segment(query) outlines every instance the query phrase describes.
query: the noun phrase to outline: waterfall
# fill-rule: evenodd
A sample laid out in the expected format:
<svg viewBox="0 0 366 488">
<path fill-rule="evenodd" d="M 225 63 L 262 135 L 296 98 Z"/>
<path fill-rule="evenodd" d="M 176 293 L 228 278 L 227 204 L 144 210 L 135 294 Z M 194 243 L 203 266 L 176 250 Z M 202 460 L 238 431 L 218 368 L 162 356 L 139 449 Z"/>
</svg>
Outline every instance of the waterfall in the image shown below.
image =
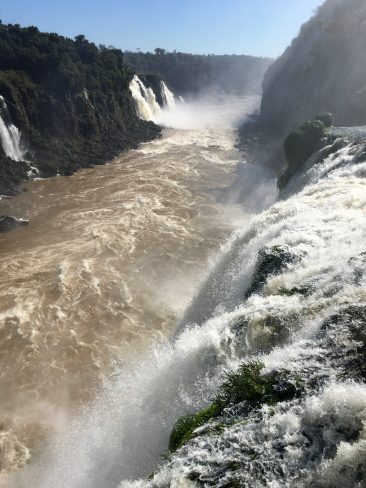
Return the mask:
<svg viewBox="0 0 366 488">
<path fill-rule="evenodd" d="M 135 104 L 136 110 L 139 117 L 144 120 L 149 120 L 154 121 L 155 117 L 162 110 L 156 100 L 155 94 L 151 88 L 146 88 L 142 81 L 141 81 L 137 75 L 135 75 L 132 80 L 129 87 L 133 97 Z"/>
<path fill-rule="evenodd" d="M 170 367 L 165 372 L 159 365 L 160 384 L 167 388 L 157 401 L 168 424 L 172 421 L 164 408 L 171 407 L 177 412 L 171 397 L 187 412 L 196 411 L 198 404 L 209 404 L 215 396 L 215 386 L 222 381 L 222 369 L 236 370 L 243 361 L 261 360 L 264 378 L 279 377 L 278 392 L 289 384 L 299 388 L 299 394 L 276 402 L 269 401 L 254 408 L 242 403 L 229 405 L 220 415 L 195 431 L 192 439 L 170 456 L 169 461 L 147 481 L 122 481 L 121 488 L 151 488 L 209 486 L 238 486 L 300 488 L 362 488 L 366 479 L 366 392 L 364 359 L 365 355 L 366 289 L 365 225 L 364 214 L 366 208 L 365 185 L 366 165 L 365 144 L 343 144 L 340 149 L 339 141 L 314 157 L 293 180 L 282 200 L 254 218 L 248 226 L 238 231 L 225 246 L 221 256 L 186 314 L 185 323 L 177 337 Z M 263 250 L 270 256 L 285 256 L 281 268 L 260 279 L 256 275 Z M 188 351 L 183 362 L 179 351 L 183 342 Z M 145 413 L 156 423 L 156 409 L 152 409 Z M 175 376 L 176 396 L 170 392 L 171 380 Z M 142 446 L 149 446 L 148 436 L 138 438 Z"/>
<path fill-rule="evenodd" d="M 135 75 L 132 80 L 129 87 L 134 100 L 137 113 L 140 118 L 144 120 L 150 120 L 160 124 L 161 120 L 161 117 L 164 111 L 169 111 L 174 110 L 176 106 L 175 101 L 175 96 L 162 80 L 159 84 L 160 93 L 156 95 L 151 87 L 147 87 L 137 75 Z M 157 101 L 157 99 L 163 102 L 161 107 Z"/>
<path fill-rule="evenodd" d="M 21 146 L 21 133 L 15 125 L 11 123 L 11 118 L 6 104 L 4 98 L 0 95 L 0 134 L 1 144 L 6 156 L 16 161 L 24 160 L 24 156 L 25 152 Z"/>
<path fill-rule="evenodd" d="M 165 81 L 161 81 L 161 93 L 164 105 L 165 108 L 170 109 L 174 109 L 175 107 L 175 99 L 174 95 L 169 89 L 164 82 Z"/>
<path fill-rule="evenodd" d="M 366 440 L 366 387 L 362 379 L 365 375 L 366 265 L 365 247 L 366 167 L 365 144 L 337 144 L 326 148 L 320 159 L 312 159 L 291 182 L 286 197 L 256 216 L 229 239 L 187 313 L 179 334 L 170 344 L 156 343 L 143 359 L 119 369 L 99 400 L 71 424 L 65 436 L 49 448 L 41 481 L 31 484 L 40 488 L 116 488 L 153 488 L 207 486 L 252 486 L 256 488 L 361 488 L 366 478 L 365 464 Z M 158 456 L 167 450 L 169 433 L 176 419 L 184 413 L 195 412 L 212 401 L 226 371 L 235 371 L 243 361 L 260 360 L 263 364 L 263 375 L 279 375 L 278 392 L 290 383 L 300 391 L 293 397 L 248 408 L 245 403 L 229 406 L 215 419 L 195 431 L 192 439 L 170 456 L 166 464 Z M 259 259 L 264 250 L 276 263 L 283 256 L 282 267 L 262 277 L 254 288 Z M 155 469 L 151 479 L 146 478 Z"/>
</svg>

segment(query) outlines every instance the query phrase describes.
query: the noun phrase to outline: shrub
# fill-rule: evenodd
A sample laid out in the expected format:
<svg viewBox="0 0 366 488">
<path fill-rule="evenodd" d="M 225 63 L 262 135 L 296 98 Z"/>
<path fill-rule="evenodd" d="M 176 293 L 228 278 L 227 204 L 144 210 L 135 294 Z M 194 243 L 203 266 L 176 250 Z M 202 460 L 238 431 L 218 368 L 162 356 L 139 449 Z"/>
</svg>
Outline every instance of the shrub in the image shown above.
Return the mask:
<svg viewBox="0 0 366 488">
<path fill-rule="evenodd" d="M 324 137 L 326 132 L 325 130 L 326 126 L 322 121 L 318 120 L 306 122 L 298 129 L 288 135 L 284 142 L 284 150 L 286 158 L 289 164 L 289 168 L 296 170 L 299 166 L 303 165 L 310 156 L 320 148 L 320 140 Z"/>
<path fill-rule="evenodd" d="M 213 403 L 208 407 L 202 410 L 196 414 L 190 414 L 180 417 L 175 424 L 172 430 L 169 441 L 169 451 L 173 452 L 179 448 L 192 438 L 194 430 L 195 430 L 202 425 L 207 422 L 212 418 L 219 414 L 220 410 L 217 404 Z"/>
<path fill-rule="evenodd" d="M 320 112 L 315 118 L 316 121 L 320 121 L 328 128 L 333 126 L 334 124 L 334 117 L 332 113 L 324 112 Z"/>
<path fill-rule="evenodd" d="M 235 405 L 239 403 L 246 402 L 249 409 L 259 408 L 263 404 L 275 405 L 275 403 L 292 399 L 299 395 L 303 388 L 301 382 L 288 379 L 289 374 L 287 371 L 277 372 L 278 371 L 263 375 L 261 374 L 264 364 L 260 361 L 250 361 L 241 365 L 237 371 L 227 373 L 215 399 L 213 403 L 208 407 L 195 414 L 188 414 L 178 419 L 173 428 L 170 436 L 169 445 L 170 452 L 173 452 L 181 447 L 192 438 L 195 430 L 212 419 L 219 416 L 225 408 Z"/>
<path fill-rule="evenodd" d="M 290 400 L 296 396 L 298 391 L 298 387 L 286 378 L 288 372 L 275 372 L 264 375 L 260 374 L 264 366 L 261 361 L 251 361 L 242 365 L 237 371 L 228 373 L 223 384 L 220 389 L 215 401 L 221 409 L 238 403 L 247 402 L 249 407 L 254 408 L 259 407 L 264 404 L 268 404 L 272 405 L 280 401 Z"/>
</svg>

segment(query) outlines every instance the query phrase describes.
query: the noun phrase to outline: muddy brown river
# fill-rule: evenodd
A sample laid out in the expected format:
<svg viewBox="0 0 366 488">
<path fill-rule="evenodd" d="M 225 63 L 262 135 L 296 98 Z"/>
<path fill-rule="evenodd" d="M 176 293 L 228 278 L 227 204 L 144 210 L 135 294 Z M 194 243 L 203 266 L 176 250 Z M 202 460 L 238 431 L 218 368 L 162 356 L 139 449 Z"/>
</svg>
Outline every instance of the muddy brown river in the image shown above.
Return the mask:
<svg viewBox="0 0 366 488">
<path fill-rule="evenodd" d="M 44 442 L 80 408 L 95 398 L 116 364 L 142 353 L 145 347 L 159 336 L 168 337 L 225 239 L 236 226 L 247 218 L 245 211 L 237 205 L 227 204 L 226 192 L 233 180 L 240 155 L 234 147 L 235 134 L 231 126 L 245 113 L 247 102 L 242 100 L 209 109 L 218 116 L 191 129 L 165 129 L 162 138 L 121 156 L 106 165 L 83 170 L 72 176 L 33 181 L 25 185 L 24 191 L 15 197 L 1 200 L 1 213 L 29 219 L 29 225 L 0 235 L 0 392 L 0 461 L 2 486 L 8 486 L 13 473 L 41 455 Z"/>
</svg>

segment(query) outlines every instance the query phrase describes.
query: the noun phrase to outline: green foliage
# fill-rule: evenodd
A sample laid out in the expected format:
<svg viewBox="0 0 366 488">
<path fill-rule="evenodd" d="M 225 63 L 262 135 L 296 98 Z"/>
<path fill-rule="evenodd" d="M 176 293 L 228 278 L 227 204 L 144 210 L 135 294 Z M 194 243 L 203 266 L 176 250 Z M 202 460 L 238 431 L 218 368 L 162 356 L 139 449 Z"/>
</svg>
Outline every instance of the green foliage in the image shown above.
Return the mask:
<svg viewBox="0 0 366 488">
<path fill-rule="evenodd" d="M 178 52 L 167 52 L 163 49 L 157 48 L 154 53 L 130 52 L 124 52 L 125 61 L 133 71 L 142 74 L 152 74 L 163 80 L 178 94 L 195 94 L 212 86 L 224 92 L 241 94 L 258 93 L 263 75 L 271 61 L 271 59 L 240 55 L 196 55 Z"/>
<path fill-rule="evenodd" d="M 334 115 L 328 112 L 320 112 L 315 118 L 315 120 L 323 122 L 323 123 L 327 128 L 332 127 L 334 122 Z"/>
<path fill-rule="evenodd" d="M 251 294 L 255 293 L 261 289 L 270 275 L 279 274 L 284 268 L 288 264 L 294 261 L 297 258 L 292 254 L 287 246 L 271 246 L 273 247 L 260 249 L 258 253 L 256 265 L 253 276 L 251 285 L 244 295 L 248 298 Z"/>
<path fill-rule="evenodd" d="M 212 418 L 219 414 L 220 410 L 217 404 L 213 403 L 208 407 L 202 410 L 196 414 L 190 414 L 180 417 L 175 424 L 172 430 L 169 441 L 169 451 L 173 452 L 179 448 L 192 438 L 194 430 L 201 426 L 207 422 Z"/>
<path fill-rule="evenodd" d="M 322 147 L 322 140 L 327 136 L 326 125 L 322 120 L 317 119 L 315 120 L 306 122 L 297 129 L 289 134 L 286 138 L 283 145 L 285 156 L 288 164 L 285 170 L 280 176 L 278 180 L 278 186 L 280 189 L 284 188 L 293 175 L 295 175 L 308 159 Z M 328 123 L 330 114 L 321 114 L 317 117 L 322 117 Z"/>
<path fill-rule="evenodd" d="M 218 404 L 223 408 L 229 405 L 239 403 L 243 401 L 247 401 L 251 403 L 258 403 L 263 396 L 266 390 L 266 384 L 260 380 L 260 373 L 264 366 L 262 362 L 258 361 L 252 361 L 242 365 L 237 371 L 228 373 L 226 375 L 225 380 L 219 391 L 217 398 Z"/>
<path fill-rule="evenodd" d="M 179 418 L 174 426 L 170 436 L 169 447 L 171 453 L 182 446 L 192 438 L 196 429 L 218 416 L 226 408 L 246 401 L 248 409 L 260 408 L 263 404 L 273 405 L 279 402 L 291 400 L 296 397 L 301 393 L 303 386 L 300 381 L 289 380 L 289 375 L 287 371 L 275 372 L 263 375 L 261 373 L 265 365 L 260 361 L 253 360 L 241 365 L 237 371 L 227 373 L 214 401 L 210 406 L 202 410 L 196 414 L 189 414 Z"/>
<path fill-rule="evenodd" d="M 57 173 L 69 175 L 81 167 L 103 162 L 114 157 L 120 151 L 133 147 L 159 134 L 159 129 L 154 124 L 141 121 L 137 116 L 128 86 L 133 74 L 124 62 L 122 52 L 114 48 L 99 49 L 80 34 L 73 40 L 51 33 L 42 33 L 35 27 L 22 28 L 18 25 L 0 25 L 0 93 L 5 99 L 14 124 L 19 127 L 34 159 L 33 163 L 40 171 L 41 175 L 50 176 Z"/>
<path fill-rule="evenodd" d="M 245 402 L 252 408 L 257 408 L 264 404 L 272 405 L 278 402 L 293 399 L 299 392 L 299 385 L 297 385 L 286 378 L 287 372 L 275 372 L 264 375 L 260 374 L 264 366 L 261 361 L 251 361 L 242 365 L 237 371 L 228 373 L 223 384 L 220 389 L 215 401 L 221 409 L 240 403 Z"/>
<path fill-rule="evenodd" d="M 65 94 L 67 91 L 85 87 L 89 89 L 99 87 L 103 82 L 112 87 L 118 86 L 125 89 L 131 77 L 130 71 L 123 62 L 123 55 L 121 51 L 115 49 L 99 50 L 96 45 L 90 42 L 82 35 L 76 36 L 75 41 L 52 33 L 42 33 L 35 27 L 22 28 L 18 25 L 0 25 L 0 70 L 24 71 L 34 83 L 41 84 L 43 88 L 56 94 Z"/>
</svg>

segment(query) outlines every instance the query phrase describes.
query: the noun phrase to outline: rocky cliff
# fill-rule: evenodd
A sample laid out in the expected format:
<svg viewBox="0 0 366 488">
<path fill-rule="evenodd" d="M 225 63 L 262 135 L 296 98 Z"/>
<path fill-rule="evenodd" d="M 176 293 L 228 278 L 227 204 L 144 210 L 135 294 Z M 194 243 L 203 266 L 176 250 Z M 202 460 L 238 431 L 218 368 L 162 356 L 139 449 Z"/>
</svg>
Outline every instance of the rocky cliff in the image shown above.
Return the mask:
<svg viewBox="0 0 366 488">
<path fill-rule="evenodd" d="M 310 120 L 319 112 L 333 112 L 336 126 L 366 125 L 366 2 L 362 0 L 327 0 L 307 23 L 303 25 L 298 36 L 279 59 L 272 64 L 266 73 L 263 84 L 263 98 L 261 108 L 261 120 L 264 126 L 281 135 L 285 134 L 305 121 Z"/>
<path fill-rule="evenodd" d="M 22 179 L 26 179 L 30 164 L 38 169 L 41 175 L 70 174 L 81 167 L 104 163 L 121 151 L 131 148 L 158 135 L 161 130 L 152 123 L 143 121 L 137 117 L 131 94 L 128 87 L 133 75 L 129 68 L 125 65 L 122 52 L 116 49 L 98 48 L 80 35 L 73 40 L 54 34 L 40 33 L 36 27 L 22 28 L 17 25 L 0 25 L 0 92 L 10 120 L 21 132 L 25 158 L 29 164 L 15 162 L 5 156 L 4 147 L 0 150 L 0 193 L 7 193 Z"/>
</svg>

